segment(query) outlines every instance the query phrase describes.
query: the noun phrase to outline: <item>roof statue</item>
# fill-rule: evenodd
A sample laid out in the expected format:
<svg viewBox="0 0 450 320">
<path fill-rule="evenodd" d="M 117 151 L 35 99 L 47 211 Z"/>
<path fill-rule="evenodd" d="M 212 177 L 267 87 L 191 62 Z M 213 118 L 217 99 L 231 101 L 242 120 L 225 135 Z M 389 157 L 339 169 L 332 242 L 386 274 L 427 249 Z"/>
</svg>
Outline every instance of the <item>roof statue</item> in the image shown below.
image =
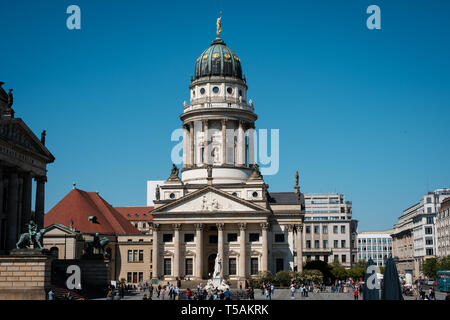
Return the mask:
<svg viewBox="0 0 450 320">
<path fill-rule="evenodd" d="M 216 25 L 217 30 L 216 31 L 217 38 L 220 38 L 221 30 L 222 32 L 221 25 L 222 12 L 220 12 L 220 16 L 217 20 Z"/>
<path fill-rule="evenodd" d="M 41 134 L 41 141 L 44 146 L 45 144 L 46 134 L 46 130 L 43 130 Z"/>
<path fill-rule="evenodd" d="M 174 164 L 172 166 L 171 173 L 168 179 L 168 181 L 180 181 L 179 175 L 179 171 L 178 167 Z"/>
</svg>

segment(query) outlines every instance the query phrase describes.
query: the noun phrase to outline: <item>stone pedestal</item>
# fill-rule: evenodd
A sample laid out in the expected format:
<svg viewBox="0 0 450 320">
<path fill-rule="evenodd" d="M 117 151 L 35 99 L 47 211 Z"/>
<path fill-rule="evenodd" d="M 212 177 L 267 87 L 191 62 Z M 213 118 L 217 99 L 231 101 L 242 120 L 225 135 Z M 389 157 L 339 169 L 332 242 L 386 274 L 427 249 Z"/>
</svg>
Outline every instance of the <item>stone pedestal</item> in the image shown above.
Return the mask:
<svg viewBox="0 0 450 320">
<path fill-rule="evenodd" d="M 27 249 L 13 249 L 9 256 L 0 256 L 0 300 L 45 300 L 47 292 L 50 286 L 52 256 L 44 254 L 39 250 Z"/>
</svg>

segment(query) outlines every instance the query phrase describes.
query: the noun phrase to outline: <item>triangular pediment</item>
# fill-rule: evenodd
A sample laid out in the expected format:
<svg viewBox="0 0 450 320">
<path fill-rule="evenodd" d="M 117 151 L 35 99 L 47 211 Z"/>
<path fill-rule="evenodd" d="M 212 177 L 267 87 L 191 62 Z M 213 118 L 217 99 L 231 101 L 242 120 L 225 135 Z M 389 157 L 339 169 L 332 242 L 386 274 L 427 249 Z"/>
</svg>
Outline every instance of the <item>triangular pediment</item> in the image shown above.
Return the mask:
<svg viewBox="0 0 450 320">
<path fill-rule="evenodd" d="M 207 186 L 161 207 L 151 213 L 156 214 L 160 212 L 171 213 L 196 212 L 265 212 L 267 209 L 242 199 L 210 186 Z"/>
<path fill-rule="evenodd" d="M 49 236 L 53 237 L 64 236 L 75 236 L 79 234 L 79 233 L 75 231 L 70 229 L 65 226 L 57 224 L 53 224 L 46 228 L 45 237 L 49 237 Z"/>
<path fill-rule="evenodd" d="M 55 158 L 45 146 L 31 130 L 20 118 L 14 118 L 12 119 L 1 119 L 0 134 L 0 138 L 7 140 L 10 143 L 12 143 L 24 150 L 32 153 L 41 157 L 45 159 L 47 163 L 53 162 Z"/>
</svg>

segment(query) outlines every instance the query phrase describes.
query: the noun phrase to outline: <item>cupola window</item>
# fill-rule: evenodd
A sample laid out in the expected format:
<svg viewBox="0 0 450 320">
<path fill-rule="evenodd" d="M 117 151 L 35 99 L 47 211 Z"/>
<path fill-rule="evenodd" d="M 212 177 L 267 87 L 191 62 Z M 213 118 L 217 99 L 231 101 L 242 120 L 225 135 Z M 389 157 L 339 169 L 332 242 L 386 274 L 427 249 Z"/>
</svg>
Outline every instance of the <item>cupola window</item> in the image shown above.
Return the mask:
<svg viewBox="0 0 450 320">
<path fill-rule="evenodd" d="M 201 87 L 200 92 L 202 95 L 205 94 L 205 90 L 206 89 L 202 88 Z"/>
<path fill-rule="evenodd" d="M 213 91 L 216 95 L 219 91 L 219 88 L 217 87 L 213 87 Z"/>
<path fill-rule="evenodd" d="M 230 87 L 227 88 L 227 93 L 231 95 L 233 93 L 233 89 Z"/>
</svg>

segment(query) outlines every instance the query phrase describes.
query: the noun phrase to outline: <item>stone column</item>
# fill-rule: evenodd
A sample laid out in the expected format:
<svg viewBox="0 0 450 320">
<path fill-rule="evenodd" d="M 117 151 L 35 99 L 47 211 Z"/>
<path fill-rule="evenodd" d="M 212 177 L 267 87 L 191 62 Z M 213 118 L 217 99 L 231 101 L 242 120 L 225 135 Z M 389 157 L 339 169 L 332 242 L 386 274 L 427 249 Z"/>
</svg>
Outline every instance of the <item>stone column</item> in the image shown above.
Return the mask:
<svg viewBox="0 0 450 320">
<path fill-rule="evenodd" d="M 188 133 L 186 125 L 183 125 L 182 130 L 183 128 L 183 154 L 182 158 L 183 164 L 183 168 L 186 168 L 188 165 L 188 147 L 189 149 L 188 142 Z"/>
<path fill-rule="evenodd" d="M 195 224 L 196 234 L 196 265 L 195 274 L 196 278 L 201 279 L 202 279 L 203 275 L 203 224 Z"/>
<path fill-rule="evenodd" d="M 222 260 L 222 272 L 221 277 L 223 277 L 223 266 L 225 262 L 224 255 L 224 232 L 223 234 L 224 228 L 224 224 L 222 223 L 218 223 L 216 224 L 218 231 L 218 255 L 219 253 Z"/>
<path fill-rule="evenodd" d="M 4 186 L 3 173 L 3 169 L 1 161 L 0 163 L 0 219 L 2 218 L 3 212 L 3 208 L 4 204 L 3 199 L 3 192 Z M 0 233 L 1 231 L 3 229 L 0 229 Z M 0 238 L 1 240 L 1 236 Z"/>
<path fill-rule="evenodd" d="M 37 182 L 36 191 L 35 212 L 35 221 L 39 229 L 43 228 L 44 224 L 44 218 L 45 190 L 45 182 L 47 181 L 47 177 L 45 176 L 41 176 L 35 178 Z"/>
<path fill-rule="evenodd" d="M 261 223 L 262 233 L 262 248 L 261 267 L 261 271 L 268 271 L 268 230 L 270 226 L 269 223 Z"/>
<path fill-rule="evenodd" d="M 152 266 L 152 278 L 154 279 L 158 279 L 160 274 L 159 264 L 159 233 L 160 225 L 158 224 L 154 224 L 152 225 L 153 245 Z"/>
<path fill-rule="evenodd" d="M 246 149 L 245 142 L 245 133 L 243 127 L 243 120 L 239 121 L 238 134 L 238 148 L 237 157 L 236 161 L 237 165 L 242 167 L 245 166 L 245 147 Z"/>
<path fill-rule="evenodd" d="M 255 130 L 253 125 L 248 131 L 249 132 L 248 147 L 248 164 L 250 165 L 255 163 L 255 156 L 254 151 L 255 153 L 254 146 L 255 140 L 254 138 Z"/>
<path fill-rule="evenodd" d="M 194 166 L 194 143 L 195 139 L 194 130 L 194 124 L 191 122 L 189 125 L 189 133 L 190 151 L 190 155 L 189 153 L 190 159 L 190 166 Z"/>
<path fill-rule="evenodd" d="M 173 273 L 174 277 L 180 277 L 180 255 L 181 257 L 180 250 L 180 234 L 181 224 L 173 224 L 174 232 L 174 252 Z"/>
<path fill-rule="evenodd" d="M 240 223 L 238 224 L 240 231 L 240 246 L 239 267 L 239 276 L 240 280 L 244 280 L 246 277 L 246 233 L 247 223 Z"/>
<path fill-rule="evenodd" d="M 203 120 L 203 163 L 204 164 L 206 165 L 209 164 L 209 151 L 208 153 L 209 145 L 209 135 L 208 124 L 208 120 Z"/>
<path fill-rule="evenodd" d="M 30 172 L 24 173 L 23 182 L 22 205 L 22 222 L 21 227 L 22 233 L 26 231 L 24 227 L 32 218 L 31 214 L 32 200 L 32 176 Z"/>
<path fill-rule="evenodd" d="M 226 164 L 227 162 L 227 154 L 226 135 L 226 120 L 224 119 L 221 121 L 222 127 L 222 164 Z"/>
<path fill-rule="evenodd" d="M 18 206 L 18 173 L 14 171 L 9 174 L 9 186 L 8 184 L 9 192 L 8 201 L 7 222 L 7 226 L 6 249 L 9 250 L 15 248 L 16 243 L 18 239 L 18 235 L 17 232 L 18 228 L 17 224 Z"/>
<path fill-rule="evenodd" d="M 297 245 L 296 243 L 297 251 L 297 270 L 298 272 L 302 272 L 303 270 L 303 240 L 302 242 L 303 236 L 303 226 L 302 224 L 298 224 L 297 226 L 296 224 L 297 238 Z"/>
</svg>

